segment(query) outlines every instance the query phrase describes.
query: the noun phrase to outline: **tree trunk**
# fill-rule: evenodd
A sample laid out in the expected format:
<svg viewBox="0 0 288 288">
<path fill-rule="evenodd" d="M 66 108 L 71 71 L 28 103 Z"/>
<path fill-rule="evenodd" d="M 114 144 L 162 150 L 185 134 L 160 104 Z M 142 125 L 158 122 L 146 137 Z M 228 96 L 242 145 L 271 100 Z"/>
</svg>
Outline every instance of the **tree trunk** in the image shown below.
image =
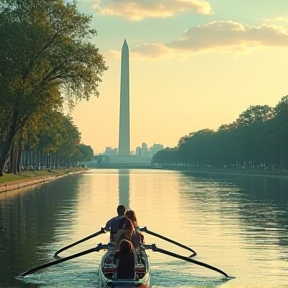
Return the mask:
<svg viewBox="0 0 288 288">
<path fill-rule="evenodd" d="M 10 168 L 9 172 L 15 174 L 16 174 L 16 168 L 15 170 L 16 163 L 15 159 L 16 155 L 16 149 L 15 147 L 16 145 L 14 140 L 11 146 L 10 153 Z"/>
<path fill-rule="evenodd" d="M 7 138 L 9 139 L 4 140 L 0 140 L 0 177 L 3 176 L 3 173 L 5 169 L 5 166 L 7 159 L 8 158 L 11 145 L 11 139 Z"/>
<path fill-rule="evenodd" d="M 26 150 L 25 148 L 25 161 L 24 159 L 25 163 L 26 169 L 29 170 L 29 153 L 30 149 L 28 146 Z"/>
<path fill-rule="evenodd" d="M 18 155 L 19 149 L 17 144 L 15 142 L 13 149 L 14 147 L 13 151 L 11 148 L 11 155 L 13 155 L 12 158 L 12 173 L 15 174 L 19 174 L 19 170 L 17 166 L 18 160 Z"/>
<path fill-rule="evenodd" d="M 7 135 L 4 140 L 0 138 L 0 177 L 4 175 L 3 174 L 5 168 L 6 162 L 9 156 L 9 152 L 11 152 L 12 154 L 11 147 L 13 140 L 18 130 L 21 128 L 19 124 L 17 128 L 18 117 L 18 113 L 14 111 L 11 123 L 7 129 L 8 132 Z M 25 122 L 23 122 L 22 125 L 23 126 Z M 10 165 L 11 167 L 11 162 Z"/>
<path fill-rule="evenodd" d="M 10 149 L 9 153 L 7 157 L 6 164 L 7 162 L 7 170 L 6 168 L 7 173 L 12 173 L 13 159 L 12 161 L 13 157 L 12 153 L 13 148 L 11 146 Z"/>
<path fill-rule="evenodd" d="M 23 166 L 22 160 L 21 162 L 23 148 L 22 147 L 24 146 L 20 145 L 18 147 L 18 153 L 16 165 L 17 165 L 18 173 L 21 173 L 22 170 L 20 166 Z"/>
</svg>

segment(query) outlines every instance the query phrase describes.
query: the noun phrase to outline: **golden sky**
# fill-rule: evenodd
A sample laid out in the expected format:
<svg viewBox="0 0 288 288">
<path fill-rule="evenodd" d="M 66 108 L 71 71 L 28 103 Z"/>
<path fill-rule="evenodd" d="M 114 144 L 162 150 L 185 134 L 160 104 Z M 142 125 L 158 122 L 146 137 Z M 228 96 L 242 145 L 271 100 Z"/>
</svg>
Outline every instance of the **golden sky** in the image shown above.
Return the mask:
<svg viewBox="0 0 288 288">
<path fill-rule="evenodd" d="M 216 129 L 222 124 L 228 124 L 237 119 L 238 115 L 252 105 L 269 105 L 274 107 L 288 91 L 288 0 L 282 0 L 161 0 L 78 0 L 78 7 L 83 12 L 93 15 L 92 25 L 98 32 L 97 38 L 91 40 L 99 47 L 109 69 L 103 75 L 99 88 L 100 94 L 99 98 L 92 97 L 89 101 L 79 102 L 72 114 L 75 123 L 82 135 L 83 143 L 92 147 L 95 153 L 102 152 L 106 146 L 118 147 L 120 79 L 120 53 L 123 42 L 126 37 L 130 51 L 130 88 L 131 150 L 145 142 L 150 146 L 157 142 L 170 147 L 176 146 L 180 137 L 204 128 Z"/>
</svg>

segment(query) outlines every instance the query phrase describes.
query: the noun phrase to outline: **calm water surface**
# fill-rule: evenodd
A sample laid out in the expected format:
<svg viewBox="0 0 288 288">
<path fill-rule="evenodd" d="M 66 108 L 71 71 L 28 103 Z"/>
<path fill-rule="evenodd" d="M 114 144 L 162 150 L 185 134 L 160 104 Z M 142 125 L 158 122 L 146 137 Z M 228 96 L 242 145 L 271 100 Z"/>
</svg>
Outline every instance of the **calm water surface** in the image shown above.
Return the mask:
<svg viewBox="0 0 288 288">
<path fill-rule="evenodd" d="M 220 274 L 212 270 L 156 252 L 149 251 L 152 279 L 151 284 L 152 288 L 171 287 L 272 288 L 288 288 L 288 179 L 245 176 L 194 176 L 174 171 L 140 170 L 91 170 L 83 174 L 65 177 L 44 185 L 16 192 L 0 193 L 0 288 L 37 287 L 98 287 L 98 267 L 102 253 L 92 253 L 40 271 L 19 280 L 15 278 L 18 274 L 31 268 L 52 260 L 54 252 L 65 246 L 100 230 L 109 218 L 115 215 L 117 204 L 122 203 L 136 211 L 140 226 L 145 226 L 152 231 L 170 238 L 194 249 L 197 253 L 196 260 L 209 264 L 222 270 L 235 278 L 228 281 Z M 63 252 L 64 257 L 94 247 L 100 242 L 107 243 L 108 234 L 104 234 Z M 146 244 L 154 243 L 159 247 L 188 257 L 190 252 L 145 233 Z"/>
</svg>

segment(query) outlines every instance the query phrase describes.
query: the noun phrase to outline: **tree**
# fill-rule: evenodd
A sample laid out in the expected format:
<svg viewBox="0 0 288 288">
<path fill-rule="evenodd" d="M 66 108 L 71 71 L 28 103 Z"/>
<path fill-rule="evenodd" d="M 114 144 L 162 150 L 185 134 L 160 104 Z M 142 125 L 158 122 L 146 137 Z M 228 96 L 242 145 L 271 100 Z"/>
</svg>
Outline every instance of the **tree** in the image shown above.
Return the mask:
<svg viewBox="0 0 288 288">
<path fill-rule="evenodd" d="M 157 152 L 153 157 L 153 162 L 156 163 L 168 164 L 169 163 L 179 163 L 180 161 L 178 150 L 177 148 L 166 148 Z"/>
<path fill-rule="evenodd" d="M 88 161 L 92 159 L 94 155 L 94 152 L 91 146 L 83 144 L 84 143 L 82 143 L 78 145 L 77 148 L 79 150 L 80 154 L 80 158 L 78 158 L 78 161 Z"/>
<path fill-rule="evenodd" d="M 0 104 L 0 177 L 2 174 L 11 145 L 16 134 L 30 118 L 41 114 L 45 111 L 61 107 L 65 101 L 73 108 L 78 101 L 84 99 L 88 100 L 92 95 L 99 96 L 98 87 L 102 74 L 107 68 L 102 56 L 95 45 L 89 42 L 91 38 L 96 35 L 96 31 L 90 28 L 91 17 L 80 13 L 74 1 L 54 0 L 5 0 L 0 3 Z"/>
<path fill-rule="evenodd" d="M 209 149 L 211 145 L 211 140 L 215 132 L 209 129 L 203 129 L 198 131 L 190 133 L 188 138 L 184 138 L 184 141 L 179 141 L 180 145 L 178 147 L 180 158 L 182 163 L 197 164 L 210 164 L 211 157 L 211 149 Z"/>
<path fill-rule="evenodd" d="M 266 105 L 251 106 L 239 115 L 237 120 L 230 124 L 224 124 L 220 126 L 216 132 L 209 129 L 204 129 L 191 133 L 180 138 L 178 144 L 177 149 L 169 149 L 163 150 L 156 154 L 154 161 L 162 163 L 173 163 L 169 161 L 175 161 L 183 163 L 191 164 L 196 167 L 218 167 L 222 168 L 229 167 L 234 167 L 244 169 L 252 168 L 271 169 L 288 169 L 288 138 L 287 134 L 288 128 L 288 96 L 284 96 L 274 109 Z M 178 159 L 173 159 L 171 156 L 177 152 Z"/>
<path fill-rule="evenodd" d="M 285 96 L 281 98 L 281 99 L 274 109 L 276 114 L 275 117 L 272 122 L 273 122 L 273 131 L 275 142 L 274 146 L 275 152 L 276 154 L 277 152 L 277 158 L 279 163 L 279 167 L 283 168 L 284 167 L 288 164 L 288 137 L 287 133 L 288 129 L 288 95 Z"/>
<path fill-rule="evenodd" d="M 264 122 L 274 117 L 273 109 L 267 105 L 258 105 L 254 106 L 251 106 L 246 110 L 239 115 L 239 117 L 236 122 L 239 125 L 244 126 L 248 126 L 256 122 Z"/>
</svg>

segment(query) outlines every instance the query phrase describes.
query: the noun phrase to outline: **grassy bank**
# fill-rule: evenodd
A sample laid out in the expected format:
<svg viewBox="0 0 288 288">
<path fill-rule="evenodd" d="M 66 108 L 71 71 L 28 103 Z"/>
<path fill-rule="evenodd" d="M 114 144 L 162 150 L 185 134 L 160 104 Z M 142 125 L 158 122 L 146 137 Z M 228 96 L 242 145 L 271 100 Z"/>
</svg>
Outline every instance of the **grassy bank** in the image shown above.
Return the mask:
<svg viewBox="0 0 288 288">
<path fill-rule="evenodd" d="M 28 171 L 22 171 L 21 174 L 17 175 L 10 173 L 4 173 L 4 174 L 0 179 L 0 184 L 4 184 L 10 182 L 19 181 L 23 181 L 27 179 L 40 177 L 45 176 L 54 175 L 59 176 L 64 175 L 70 173 L 75 173 L 86 170 L 85 168 L 75 167 L 71 168 L 63 169 L 43 170 Z"/>
</svg>

